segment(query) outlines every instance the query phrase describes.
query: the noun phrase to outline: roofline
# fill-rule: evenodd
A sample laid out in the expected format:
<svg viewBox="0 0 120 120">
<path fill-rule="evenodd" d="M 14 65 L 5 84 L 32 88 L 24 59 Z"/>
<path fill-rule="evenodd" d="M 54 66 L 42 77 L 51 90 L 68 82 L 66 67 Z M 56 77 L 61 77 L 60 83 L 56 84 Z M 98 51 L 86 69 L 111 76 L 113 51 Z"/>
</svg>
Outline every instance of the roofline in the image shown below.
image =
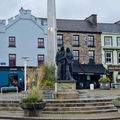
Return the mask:
<svg viewBox="0 0 120 120">
<path fill-rule="evenodd" d="M 102 34 L 102 32 L 98 32 L 94 31 L 96 32 L 90 31 L 74 31 L 70 30 L 72 31 L 68 30 L 57 30 L 57 32 L 73 32 L 80 33 L 78 32 L 85 33 L 93 33 Z"/>
</svg>

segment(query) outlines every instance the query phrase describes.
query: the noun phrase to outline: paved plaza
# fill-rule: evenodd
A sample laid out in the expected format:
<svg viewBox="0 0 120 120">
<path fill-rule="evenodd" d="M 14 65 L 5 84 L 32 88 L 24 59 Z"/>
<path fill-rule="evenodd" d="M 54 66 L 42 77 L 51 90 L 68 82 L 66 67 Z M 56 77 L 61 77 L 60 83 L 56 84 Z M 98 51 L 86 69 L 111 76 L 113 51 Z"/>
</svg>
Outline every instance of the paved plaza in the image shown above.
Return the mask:
<svg viewBox="0 0 120 120">
<path fill-rule="evenodd" d="M 118 96 L 120 96 L 120 89 L 116 89 L 104 90 L 97 89 L 93 90 L 85 89 L 83 90 L 79 90 L 80 95 L 80 99 L 100 99 L 105 98 L 110 99 L 108 98 L 112 99 Z M 62 115 L 56 114 L 52 115 L 52 116 L 48 114 L 49 115 L 42 116 L 42 118 L 39 118 L 40 119 L 38 120 L 42 120 L 45 116 L 45 118 L 47 117 L 52 120 L 53 118 L 57 118 L 62 120 L 63 119 L 65 118 L 66 120 L 69 119 L 70 116 L 71 120 L 76 120 L 74 119 L 80 118 L 82 120 L 89 120 L 93 118 L 97 120 L 98 116 L 100 118 L 101 116 L 105 118 L 106 117 L 110 118 L 107 120 L 111 120 L 109 119 L 112 118 L 113 115 L 119 118 L 116 120 L 119 120 L 120 116 L 119 117 L 119 112 L 118 114 L 116 113 L 103 113 L 101 114 L 79 114 L 81 115 L 77 114 L 68 115 L 66 114 Z M 10 93 L 6 93 L 0 94 L 0 101 L 19 101 L 24 94 L 22 92 L 18 93 L 8 92 Z M 0 111 L 0 116 L 10 116 L 20 119 L 23 115 L 23 111 Z M 6 120 L 4 119 L 0 118 L 2 119 L 0 120 Z M 38 118 L 37 117 L 36 120 L 38 119 Z"/>
<path fill-rule="evenodd" d="M 84 90 L 78 90 L 80 94 L 80 99 L 89 99 L 104 98 L 112 98 L 112 99 L 118 96 L 120 96 L 120 89 L 114 89 L 106 90 L 96 89 L 92 90 L 86 89 L 82 89 Z M 6 93 L 0 94 L 0 101 L 4 101 L 2 100 L 8 101 L 6 100 L 11 101 L 18 101 L 26 94 L 23 94 L 23 92 L 18 93 L 12 92 L 8 92 L 10 93 Z"/>
</svg>

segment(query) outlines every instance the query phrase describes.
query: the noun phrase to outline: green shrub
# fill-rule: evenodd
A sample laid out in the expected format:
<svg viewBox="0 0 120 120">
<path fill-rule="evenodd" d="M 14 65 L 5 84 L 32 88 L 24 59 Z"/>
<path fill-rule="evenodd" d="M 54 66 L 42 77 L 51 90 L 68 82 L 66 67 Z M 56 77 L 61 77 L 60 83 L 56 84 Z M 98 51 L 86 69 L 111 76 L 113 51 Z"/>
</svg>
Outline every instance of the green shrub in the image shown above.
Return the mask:
<svg viewBox="0 0 120 120">
<path fill-rule="evenodd" d="M 114 101 L 119 101 L 120 103 L 120 97 L 118 97 L 113 100 Z"/>
<path fill-rule="evenodd" d="M 55 67 L 53 66 L 48 67 L 47 65 L 42 66 L 44 67 L 44 74 L 42 80 L 43 87 L 44 86 L 54 86 L 55 74 Z"/>
<path fill-rule="evenodd" d="M 33 96 L 29 95 L 24 97 L 21 99 L 22 104 L 23 103 L 31 103 L 41 101 L 43 100 L 41 99 L 37 96 Z"/>
<path fill-rule="evenodd" d="M 106 83 L 110 82 L 110 81 L 109 77 L 102 77 L 99 79 L 99 83 Z"/>
</svg>

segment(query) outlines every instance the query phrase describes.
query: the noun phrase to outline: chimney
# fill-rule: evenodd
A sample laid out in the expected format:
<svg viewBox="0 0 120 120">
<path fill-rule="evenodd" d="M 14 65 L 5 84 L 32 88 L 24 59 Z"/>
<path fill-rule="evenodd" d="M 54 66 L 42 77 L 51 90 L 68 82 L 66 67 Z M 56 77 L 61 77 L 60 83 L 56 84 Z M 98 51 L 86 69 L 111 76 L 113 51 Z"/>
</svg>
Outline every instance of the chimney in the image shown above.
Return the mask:
<svg viewBox="0 0 120 120">
<path fill-rule="evenodd" d="M 21 7 L 21 9 L 19 11 L 20 15 L 24 15 L 29 16 L 31 15 L 31 10 L 27 10 L 23 9 L 23 7 Z"/>
<path fill-rule="evenodd" d="M 6 22 L 6 20 L 1 20 L 0 18 L 0 32 L 5 32 Z"/>
<path fill-rule="evenodd" d="M 85 21 L 87 21 L 92 25 L 96 27 L 97 25 L 97 15 L 96 14 L 92 14 L 92 15 L 86 18 Z"/>
</svg>

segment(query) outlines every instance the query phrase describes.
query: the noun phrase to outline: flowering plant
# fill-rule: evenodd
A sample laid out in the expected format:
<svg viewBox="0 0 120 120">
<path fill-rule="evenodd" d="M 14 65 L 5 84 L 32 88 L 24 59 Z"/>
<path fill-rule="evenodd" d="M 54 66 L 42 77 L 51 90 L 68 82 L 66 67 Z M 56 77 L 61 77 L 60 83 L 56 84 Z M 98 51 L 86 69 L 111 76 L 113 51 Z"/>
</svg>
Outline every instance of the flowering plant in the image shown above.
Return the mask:
<svg viewBox="0 0 120 120">
<path fill-rule="evenodd" d="M 110 82 L 110 78 L 106 76 L 103 77 L 102 76 L 99 80 L 99 83 L 109 83 Z"/>
</svg>

